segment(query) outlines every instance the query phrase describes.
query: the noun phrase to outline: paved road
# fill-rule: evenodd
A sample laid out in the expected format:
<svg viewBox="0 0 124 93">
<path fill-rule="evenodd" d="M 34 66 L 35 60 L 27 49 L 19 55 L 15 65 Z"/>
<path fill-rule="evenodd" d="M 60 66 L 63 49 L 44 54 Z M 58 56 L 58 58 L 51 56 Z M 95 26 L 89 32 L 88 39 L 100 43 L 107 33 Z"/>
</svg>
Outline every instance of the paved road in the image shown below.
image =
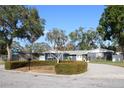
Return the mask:
<svg viewBox="0 0 124 93">
<path fill-rule="evenodd" d="M 3 70 L 3 66 L 1 64 L 0 67 L 0 87 L 6 88 L 4 87 L 10 88 L 14 87 L 15 88 L 19 87 L 20 88 L 24 87 L 29 88 L 34 88 L 32 87 L 39 88 L 51 88 L 49 87 L 55 88 L 59 87 L 60 88 L 74 88 L 72 87 L 79 88 L 87 88 L 102 87 L 102 88 L 106 87 L 111 88 L 109 87 L 115 88 L 113 87 L 118 88 L 116 87 L 124 88 L 124 68 L 109 65 L 97 64 L 93 64 L 89 63 L 88 72 L 84 73 L 85 74 L 75 75 L 70 75 L 72 76 L 64 75 L 52 75 L 42 74 L 27 72 L 8 71 Z"/>
</svg>

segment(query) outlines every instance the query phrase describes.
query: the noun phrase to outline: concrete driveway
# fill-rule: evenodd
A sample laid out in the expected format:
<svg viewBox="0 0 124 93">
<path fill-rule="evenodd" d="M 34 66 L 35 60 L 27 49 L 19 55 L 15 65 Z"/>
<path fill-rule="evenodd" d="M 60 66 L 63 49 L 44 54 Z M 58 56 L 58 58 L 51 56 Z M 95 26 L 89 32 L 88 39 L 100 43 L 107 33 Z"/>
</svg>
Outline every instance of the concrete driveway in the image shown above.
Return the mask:
<svg viewBox="0 0 124 93">
<path fill-rule="evenodd" d="M 15 71 L 9 71 L 3 70 L 3 66 L 1 64 L 0 67 L 0 87 L 6 88 L 4 87 L 12 88 L 10 87 L 18 88 L 16 87 L 23 88 L 34 88 L 32 87 L 39 88 L 59 88 L 57 87 L 62 88 L 92 88 L 96 87 L 96 88 L 100 87 L 105 88 L 105 87 L 110 88 L 110 87 L 115 88 L 119 87 L 120 88 L 124 88 L 124 68 L 120 67 L 113 66 L 109 65 L 99 64 L 93 64 L 89 63 L 88 70 L 87 72 L 79 75 L 51 75 L 40 73 L 23 72 Z"/>
</svg>

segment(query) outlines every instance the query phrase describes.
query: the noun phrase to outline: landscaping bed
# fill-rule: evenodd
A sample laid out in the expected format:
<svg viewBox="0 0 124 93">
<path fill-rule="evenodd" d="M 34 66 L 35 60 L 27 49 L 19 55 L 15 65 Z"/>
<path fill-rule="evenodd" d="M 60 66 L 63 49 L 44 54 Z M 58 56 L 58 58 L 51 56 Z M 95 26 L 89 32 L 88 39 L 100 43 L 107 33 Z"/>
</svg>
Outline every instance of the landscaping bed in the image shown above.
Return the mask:
<svg viewBox="0 0 124 93">
<path fill-rule="evenodd" d="M 55 71 L 55 67 L 53 66 L 31 66 L 29 71 L 29 67 L 27 65 L 26 67 L 16 68 L 15 70 L 19 71 L 28 72 L 30 71 L 31 72 L 44 73 L 48 73 L 55 74 L 56 72 Z"/>
<path fill-rule="evenodd" d="M 13 61 L 11 62 L 5 62 L 5 69 L 7 70 L 16 69 L 17 68 L 29 66 L 29 62 L 27 61 Z M 30 61 L 30 66 L 38 66 L 51 65 L 55 65 L 57 63 L 53 61 L 32 61 L 31 63 Z"/>
<path fill-rule="evenodd" d="M 60 63 L 56 63 L 55 61 L 32 61 L 30 64 L 30 71 L 29 68 L 29 62 L 25 61 L 19 61 L 17 62 L 6 62 L 5 65 L 5 69 L 8 70 L 14 69 L 20 71 L 28 72 L 29 71 L 33 72 L 48 73 L 64 74 L 65 75 L 78 74 L 83 73 L 87 71 L 87 63 L 85 62 L 77 61 L 79 62 L 69 61 L 60 61 Z"/>
</svg>

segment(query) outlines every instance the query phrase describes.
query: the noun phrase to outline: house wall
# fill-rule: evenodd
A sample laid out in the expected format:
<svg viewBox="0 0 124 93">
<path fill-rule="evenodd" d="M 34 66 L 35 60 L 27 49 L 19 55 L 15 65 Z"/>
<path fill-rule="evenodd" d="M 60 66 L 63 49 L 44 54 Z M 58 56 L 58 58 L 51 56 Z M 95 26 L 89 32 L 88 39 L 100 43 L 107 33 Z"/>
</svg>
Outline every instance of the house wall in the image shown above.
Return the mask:
<svg viewBox="0 0 124 93">
<path fill-rule="evenodd" d="M 47 53 L 44 54 L 45 60 L 55 60 L 57 59 L 53 56 L 55 56 L 58 54 Z M 63 53 L 60 57 L 60 60 L 63 60 L 64 58 Z"/>
<path fill-rule="evenodd" d="M 109 52 L 105 52 L 104 54 L 104 58 L 107 60 L 112 60 L 112 57 L 113 53 Z"/>
<path fill-rule="evenodd" d="M 96 54 L 94 53 L 88 53 L 86 58 L 87 60 L 91 60 L 96 59 Z"/>
<path fill-rule="evenodd" d="M 39 60 L 43 60 L 44 62 L 45 58 L 45 55 L 41 55 L 39 58 Z"/>
<path fill-rule="evenodd" d="M 76 61 L 76 55 L 74 55 L 64 54 L 63 56 L 63 60 L 67 60 Z"/>
<path fill-rule="evenodd" d="M 113 62 L 118 61 L 123 61 L 123 55 L 112 55 L 112 60 Z"/>
<path fill-rule="evenodd" d="M 77 51 L 75 52 L 73 51 L 72 53 L 68 52 L 70 53 L 65 52 L 64 55 L 63 53 L 60 59 L 61 60 L 70 60 L 77 61 L 75 60 L 80 61 L 81 61 L 85 59 L 87 60 L 91 60 L 99 58 L 110 59 L 108 60 L 112 59 L 112 52 L 93 52 L 85 53 L 84 55 L 83 52 L 79 53 Z M 50 58 L 50 53 L 45 53 L 45 60 L 56 60 L 52 55 Z M 53 55 L 56 55 L 54 52 Z M 82 55 L 80 55 L 81 53 L 82 53 Z"/>
<path fill-rule="evenodd" d="M 72 61 L 76 61 L 76 55 L 73 55 L 72 57 Z"/>
<path fill-rule="evenodd" d="M 82 55 L 76 55 L 76 61 L 82 61 L 83 59 Z"/>
<path fill-rule="evenodd" d="M 45 53 L 45 60 L 53 60 L 55 58 L 53 58 L 51 53 Z"/>
<path fill-rule="evenodd" d="M 99 53 L 88 53 L 87 56 L 89 60 L 93 60 L 98 58 L 102 58 L 108 60 L 112 60 L 112 53 L 110 52 L 103 52 L 105 53 L 101 52 Z"/>
<path fill-rule="evenodd" d="M 98 58 L 103 58 L 104 57 L 104 53 L 100 52 L 101 53 L 95 53 L 97 59 Z"/>
<path fill-rule="evenodd" d="M 76 61 L 76 55 L 72 55 L 71 58 L 72 61 Z"/>
</svg>

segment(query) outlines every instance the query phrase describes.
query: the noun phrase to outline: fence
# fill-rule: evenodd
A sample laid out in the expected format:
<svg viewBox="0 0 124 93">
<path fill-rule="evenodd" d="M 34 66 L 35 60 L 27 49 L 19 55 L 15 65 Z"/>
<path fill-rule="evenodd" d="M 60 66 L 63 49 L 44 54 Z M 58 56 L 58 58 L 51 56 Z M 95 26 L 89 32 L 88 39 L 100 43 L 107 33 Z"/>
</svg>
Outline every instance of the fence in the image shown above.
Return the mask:
<svg viewBox="0 0 124 93">
<path fill-rule="evenodd" d="M 30 55 L 20 54 L 16 55 L 13 55 L 12 58 L 13 61 L 18 61 L 16 60 L 21 61 L 25 61 L 29 59 L 30 57 Z M 2 62 L 3 61 L 7 61 L 7 55 L 0 55 L 0 61 Z M 31 55 L 32 60 L 39 60 L 39 57 L 37 57 L 32 55 L 32 57 Z"/>
</svg>

